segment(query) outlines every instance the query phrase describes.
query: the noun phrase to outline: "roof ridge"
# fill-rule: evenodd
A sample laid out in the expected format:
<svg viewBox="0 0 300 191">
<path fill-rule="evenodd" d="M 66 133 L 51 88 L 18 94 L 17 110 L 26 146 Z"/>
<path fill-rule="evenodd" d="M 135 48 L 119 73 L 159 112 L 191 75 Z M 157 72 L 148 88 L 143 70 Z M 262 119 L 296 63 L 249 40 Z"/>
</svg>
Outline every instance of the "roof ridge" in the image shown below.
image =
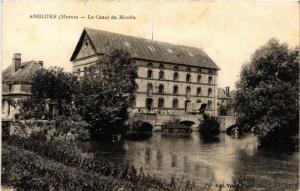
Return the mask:
<svg viewBox="0 0 300 191">
<path fill-rule="evenodd" d="M 120 35 L 132 38 L 136 38 L 146 40 L 146 41 L 158 43 L 158 44 L 163 43 L 170 45 L 181 46 L 189 48 L 193 48 L 198 49 L 204 50 L 203 49 L 199 47 L 191 46 L 180 44 L 174 43 L 163 41 L 153 40 L 148 38 L 137 36 L 130 35 L 121 33 L 114 32 L 102 30 L 100 29 L 90 28 L 88 27 L 84 27 L 85 31 L 86 29 L 91 30 L 103 32 L 110 33 L 118 35 Z"/>
</svg>

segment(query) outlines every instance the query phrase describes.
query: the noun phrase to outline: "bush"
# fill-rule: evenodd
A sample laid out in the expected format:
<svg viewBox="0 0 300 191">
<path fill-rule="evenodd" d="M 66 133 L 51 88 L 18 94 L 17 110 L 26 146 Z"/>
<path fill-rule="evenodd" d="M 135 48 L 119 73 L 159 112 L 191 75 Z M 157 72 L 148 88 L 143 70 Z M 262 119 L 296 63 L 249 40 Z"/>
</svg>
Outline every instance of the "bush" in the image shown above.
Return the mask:
<svg viewBox="0 0 300 191">
<path fill-rule="evenodd" d="M 53 121 L 43 120 L 18 121 L 13 124 L 13 134 L 24 137 L 28 137 L 32 134 L 40 132 L 39 134 L 42 136 L 46 136 L 49 139 L 53 139 L 76 140 L 85 140 L 90 139 L 90 133 L 89 131 L 90 125 L 84 121 L 79 117 L 73 117 L 58 116 Z"/>
<path fill-rule="evenodd" d="M 192 183 L 188 180 L 180 182 L 172 181 L 172 179 L 169 183 L 153 176 L 146 175 L 145 176 L 141 168 L 138 172 L 133 166 L 117 164 L 106 161 L 93 160 L 93 158 L 81 156 L 81 152 L 76 146 L 74 142 L 71 142 L 59 140 L 47 140 L 45 136 L 41 135 L 33 135 L 29 138 L 22 138 L 15 136 L 11 136 L 6 142 L 9 144 L 14 145 L 26 150 L 30 150 L 43 157 L 48 158 L 55 161 L 63 164 L 81 169 L 87 172 L 92 172 L 102 176 L 109 176 L 118 179 L 128 181 L 136 185 L 143 185 L 149 188 L 154 188 L 157 190 L 179 190 L 183 188 L 187 188 L 184 190 L 192 189 Z"/>
<path fill-rule="evenodd" d="M 292 141 L 292 137 L 299 135 L 299 47 L 291 48 L 285 43 L 281 43 L 275 39 L 271 40 L 255 51 L 250 60 L 241 70 L 240 79 L 236 84 L 237 90 L 234 99 L 235 110 L 238 115 L 238 125 L 242 130 L 247 132 L 251 131 L 257 136 L 261 147 L 274 147 L 274 145 L 283 147 L 293 147 Z"/>
<path fill-rule="evenodd" d="M 220 132 L 220 126 L 219 122 L 218 122 L 216 117 L 210 116 L 206 114 L 203 114 L 203 120 L 200 122 L 199 127 L 199 131 L 201 134 L 201 136 L 208 137 L 215 136 L 219 134 Z"/>
<path fill-rule="evenodd" d="M 54 134 L 57 134 L 61 139 L 70 140 L 85 140 L 90 139 L 90 131 L 91 125 L 90 125 L 81 119 L 81 117 L 76 115 L 76 116 L 71 117 L 59 116 L 54 119 L 55 123 Z"/>
<path fill-rule="evenodd" d="M 125 181 L 108 177 L 100 176 L 96 173 L 91 172 L 87 172 L 81 169 L 69 167 L 60 163 L 48 160 L 33 153 L 5 144 L 3 144 L 2 155 L 2 184 L 15 187 L 16 189 L 27 190 L 99 190 L 148 190 L 142 185 L 138 185 Z"/>
</svg>

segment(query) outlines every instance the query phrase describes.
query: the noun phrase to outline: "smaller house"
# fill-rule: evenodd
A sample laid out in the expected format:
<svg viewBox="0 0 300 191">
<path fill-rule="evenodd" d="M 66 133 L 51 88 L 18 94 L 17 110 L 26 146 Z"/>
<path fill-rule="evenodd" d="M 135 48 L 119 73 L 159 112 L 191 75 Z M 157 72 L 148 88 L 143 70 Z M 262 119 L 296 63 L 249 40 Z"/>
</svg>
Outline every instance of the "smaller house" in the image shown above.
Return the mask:
<svg viewBox="0 0 300 191">
<path fill-rule="evenodd" d="M 218 88 L 217 97 L 217 103 L 218 111 L 218 115 L 233 115 L 234 113 L 232 105 L 234 96 L 235 90 L 230 91 L 229 87 L 228 86 L 224 88 L 226 89 L 220 88 Z"/>
<path fill-rule="evenodd" d="M 20 100 L 25 99 L 31 95 L 31 86 L 32 78 L 37 71 L 43 69 L 43 61 L 31 61 L 21 62 L 21 53 L 14 53 L 12 60 L 12 64 L 2 72 L 2 120 L 9 119 L 13 119 L 19 111 L 19 109 L 14 103 Z"/>
</svg>

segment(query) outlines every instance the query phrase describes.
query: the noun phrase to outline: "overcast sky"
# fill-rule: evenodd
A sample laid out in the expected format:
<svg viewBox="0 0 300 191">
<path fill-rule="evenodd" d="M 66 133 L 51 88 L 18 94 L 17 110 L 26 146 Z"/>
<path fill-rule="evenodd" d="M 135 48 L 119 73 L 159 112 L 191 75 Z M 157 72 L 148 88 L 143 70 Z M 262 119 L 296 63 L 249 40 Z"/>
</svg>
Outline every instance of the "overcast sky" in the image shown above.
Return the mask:
<svg viewBox="0 0 300 191">
<path fill-rule="evenodd" d="M 44 67 L 55 66 L 64 67 L 66 71 L 71 71 L 73 65 L 69 60 L 84 27 L 88 27 L 147 38 L 151 38 L 152 21 L 154 40 L 163 41 L 202 48 L 215 62 L 222 69 L 219 73 L 218 85 L 222 87 L 229 86 L 233 89 L 240 72 L 241 66 L 250 59 L 251 54 L 259 47 L 273 37 L 277 38 L 282 42 L 286 42 L 293 47 L 299 44 L 299 4 L 295 2 L 283 3 L 276 2 L 254 3 L 235 3 L 229 2 L 213 3 L 166 1 L 121 3 L 117 2 L 96 2 L 92 1 L 68 2 L 39 2 L 3 2 L 2 35 L 2 42 L 3 56 L 2 65 L 3 69 L 10 65 L 13 53 L 18 52 L 22 54 L 22 60 L 44 60 Z M 70 20 L 46 19 L 29 19 L 31 14 L 46 14 L 48 13 L 85 17 L 85 19 Z M 87 15 L 134 15 L 136 20 L 87 20 Z"/>
</svg>

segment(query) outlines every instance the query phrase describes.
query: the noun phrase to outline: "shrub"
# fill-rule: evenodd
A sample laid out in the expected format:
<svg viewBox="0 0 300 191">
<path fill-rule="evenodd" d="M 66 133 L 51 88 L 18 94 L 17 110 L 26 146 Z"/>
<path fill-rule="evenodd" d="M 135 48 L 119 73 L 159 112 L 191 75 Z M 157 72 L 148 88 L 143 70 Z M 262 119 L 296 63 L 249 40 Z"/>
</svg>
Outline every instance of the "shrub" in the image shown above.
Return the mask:
<svg viewBox="0 0 300 191">
<path fill-rule="evenodd" d="M 218 122 L 216 117 L 210 116 L 206 114 L 203 114 L 203 120 L 200 122 L 199 127 L 199 131 L 201 134 L 201 136 L 208 137 L 214 136 L 219 134 L 220 132 L 220 126 L 219 122 Z"/>
<path fill-rule="evenodd" d="M 55 139 L 53 140 L 47 140 L 45 136 L 38 134 L 34 134 L 29 138 L 22 138 L 15 136 L 11 136 L 6 142 L 9 144 L 14 145 L 26 150 L 30 150 L 43 157 L 48 158 L 55 161 L 63 164 L 81 169 L 87 172 L 92 172 L 102 176 L 108 176 L 112 177 L 116 179 L 124 180 L 128 181 L 137 185 L 144 185 L 145 187 L 158 189 L 159 190 L 179 190 L 182 188 L 188 188 L 183 190 L 192 189 L 192 185 L 189 180 L 178 182 L 170 181 L 169 183 L 153 176 L 146 175 L 145 176 L 141 168 L 139 171 L 132 166 L 112 163 L 108 161 L 104 161 L 96 160 L 90 157 L 82 157 L 80 150 L 76 146 L 74 142 L 64 141 Z"/>
<path fill-rule="evenodd" d="M 15 147 L 4 144 L 2 152 L 2 184 L 15 187 L 16 189 L 25 190 L 105 190 L 147 190 L 145 186 L 141 185 L 136 185 L 132 183 L 118 179 L 114 179 L 110 177 L 99 176 L 97 173 L 87 172 L 81 169 L 69 167 L 57 162 L 51 161 L 32 153 Z"/>
</svg>

